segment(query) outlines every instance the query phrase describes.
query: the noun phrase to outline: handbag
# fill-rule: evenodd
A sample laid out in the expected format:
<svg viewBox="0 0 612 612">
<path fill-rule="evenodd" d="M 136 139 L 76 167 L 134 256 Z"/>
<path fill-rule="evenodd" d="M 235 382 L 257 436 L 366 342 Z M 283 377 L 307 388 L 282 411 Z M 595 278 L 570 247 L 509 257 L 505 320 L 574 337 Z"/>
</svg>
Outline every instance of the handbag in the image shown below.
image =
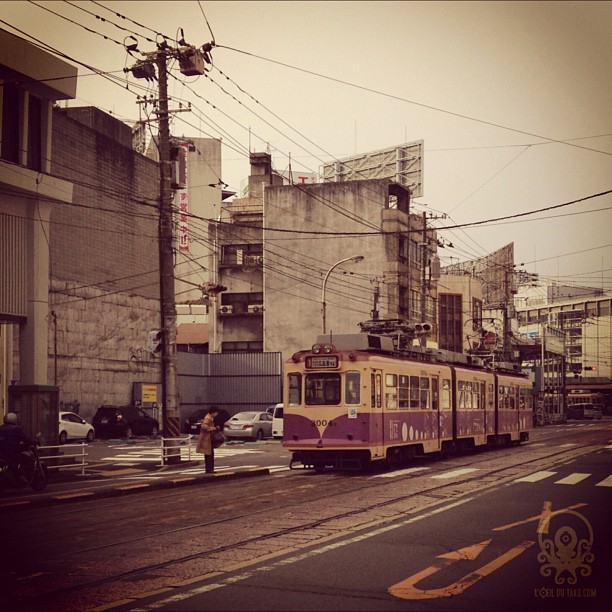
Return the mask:
<svg viewBox="0 0 612 612">
<path fill-rule="evenodd" d="M 211 441 L 213 448 L 217 448 L 221 446 L 225 441 L 225 437 L 222 432 L 218 431 L 215 431 L 211 433 Z"/>
</svg>

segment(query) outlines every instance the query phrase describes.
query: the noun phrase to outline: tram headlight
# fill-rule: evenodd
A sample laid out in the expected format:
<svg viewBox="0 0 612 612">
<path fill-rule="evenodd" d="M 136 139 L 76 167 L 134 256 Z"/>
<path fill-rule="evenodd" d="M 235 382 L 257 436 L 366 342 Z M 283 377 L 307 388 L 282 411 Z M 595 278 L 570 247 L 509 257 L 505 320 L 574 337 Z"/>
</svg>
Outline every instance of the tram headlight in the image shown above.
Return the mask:
<svg viewBox="0 0 612 612">
<path fill-rule="evenodd" d="M 322 346 L 318 344 L 314 344 L 312 347 L 312 352 L 316 354 L 319 354 L 321 351 Z"/>
<path fill-rule="evenodd" d="M 333 346 L 329 344 L 325 344 L 323 347 L 323 352 L 327 354 L 331 353 L 333 350 Z"/>
</svg>

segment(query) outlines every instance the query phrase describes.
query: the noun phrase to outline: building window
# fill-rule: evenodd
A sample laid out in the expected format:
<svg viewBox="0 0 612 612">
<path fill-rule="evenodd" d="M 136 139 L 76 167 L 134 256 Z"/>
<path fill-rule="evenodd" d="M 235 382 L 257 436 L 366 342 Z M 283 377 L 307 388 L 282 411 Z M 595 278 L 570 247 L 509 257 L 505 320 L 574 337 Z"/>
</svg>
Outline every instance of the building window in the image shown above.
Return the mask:
<svg viewBox="0 0 612 612">
<path fill-rule="evenodd" d="M 263 247 L 261 243 L 256 244 L 244 244 L 222 245 L 221 265 L 226 265 L 230 266 L 235 265 L 241 266 L 260 265 L 263 261 Z"/>
<path fill-rule="evenodd" d="M 249 312 L 249 306 L 256 306 L 261 307 L 263 304 L 263 292 L 256 292 L 252 293 L 222 293 L 221 302 L 221 306 L 232 306 L 232 310 L 233 314 L 248 313 Z"/>
<path fill-rule="evenodd" d="M 598 316 L 597 307 L 597 302 L 587 302 L 586 305 L 586 313 L 587 317 L 596 317 Z"/>
<path fill-rule="evenodd" d="M 407 261 L 407 257 L 408 253 L 407 246 L 409 239 L 400 235 L 398 241 L 398 259 L 401 263 L 405 263 Z"/>
<path fill-rule="evenodd" d="M 2 119 L 0 157 L 6 161 L 19 164 L 19 137 L 21 121 L 21 114 L 20 93 L 18 89 L 5 83 L 3 87 L 3 96 Z"/>
<path fill-rule="evenodd" d="M 221 351 L 223 353 L 258 353 L 263 352 L 263 342 L 259 341 L 236 341 L 232 342 L 222 342 Z"/>
<path fill-rule="evenodd" d="M 439 294 L 439 345 L 441 349 L 459 352 L 463 352 L 463 333 L 462 298 L 462 294 Z"/>
<path fill-rule="evenodd" d="M 42 170 L 42 110 L 43 106 L 40 99 L 30 94 L 28 106 L 28 138 L 27 161 L 27 167 L 38 172 Z"/>
<path fill-rule="evenodd" d="M 409 318 L 408 289 L 404 286 L 399 285 L 399 313 Z"/>
<path fill-rule="evenodd" d="M 409 251 L 410 265 L 415 268 L 422 269 L 423 265 L 423 250 L 416 241 L 409 240 Z"/>
</svg>

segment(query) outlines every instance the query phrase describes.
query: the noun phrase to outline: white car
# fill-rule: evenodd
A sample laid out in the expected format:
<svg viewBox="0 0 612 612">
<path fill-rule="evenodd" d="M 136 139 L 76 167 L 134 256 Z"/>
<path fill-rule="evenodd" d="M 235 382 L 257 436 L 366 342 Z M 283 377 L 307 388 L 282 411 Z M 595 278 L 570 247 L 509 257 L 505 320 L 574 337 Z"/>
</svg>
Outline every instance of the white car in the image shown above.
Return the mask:
<svg viewBox="0 0 612 612">
<path fill-rule="evenodd" d="M 78 415 L 72 412 L 59 411 L 59 443 L 64 444 L 69 440 L 82 439 L 88 442 L 93 442 L 95 435 L 95 431 L 93 426 Z"/>
<path fill-rule="evenodd" d="M 283 438 L 283 405 L 284 404 L 280 403 L 275 406 L 273 414 L 272 427 L 272 434 L 273 438 Z"/>
</svg>

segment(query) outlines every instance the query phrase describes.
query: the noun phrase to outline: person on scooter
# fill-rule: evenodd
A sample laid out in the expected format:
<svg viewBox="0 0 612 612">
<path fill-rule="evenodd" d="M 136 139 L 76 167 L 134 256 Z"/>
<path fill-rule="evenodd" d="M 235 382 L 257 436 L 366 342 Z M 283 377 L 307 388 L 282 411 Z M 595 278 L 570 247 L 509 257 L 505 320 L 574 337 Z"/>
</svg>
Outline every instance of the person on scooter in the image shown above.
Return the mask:
<svg viewBox="0 0 612 612">
<path fill-rule="evenodd" d="M 21 453 L 35 444 L 25 433 L 20 425 L 18 425 L 18 419 L 15 413 L 10 412 L 4 416 L 3 423 L 0 427 L 0 455 L 4 456 L 8 462 L 13 474 L 16 474 L 17 468 L 20 462 Z"/>
</svg>

